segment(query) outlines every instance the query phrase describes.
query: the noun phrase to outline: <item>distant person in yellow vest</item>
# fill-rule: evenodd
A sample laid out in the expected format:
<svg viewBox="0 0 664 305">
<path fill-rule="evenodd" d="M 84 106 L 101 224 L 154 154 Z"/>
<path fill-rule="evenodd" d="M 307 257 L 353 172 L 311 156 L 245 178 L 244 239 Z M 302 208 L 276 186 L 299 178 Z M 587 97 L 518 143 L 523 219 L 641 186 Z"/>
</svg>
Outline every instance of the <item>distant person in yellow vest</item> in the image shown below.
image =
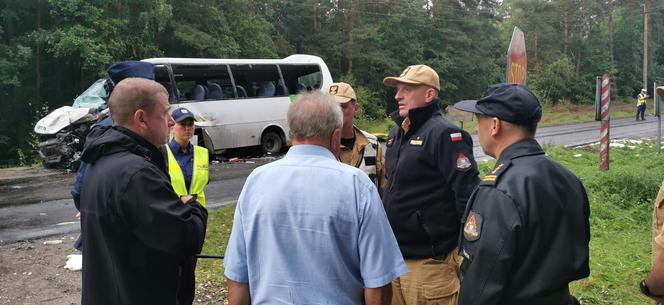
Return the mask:
<svg viewBox="0 0 664 305">
<path fill-rule="evenodd" d="M 347 83 L 340 82 L 331 84 L 328 90 L 329 94 L 334 96 L 341 106 L 343 117 L 343 126 L 341 132 L 341 150 L 339 158 L 341 162 L 358 168 L 367 174 L 371 180 L 377 187 L 381 196 L 387 181 L 384 175 L 384 161 L 382 149 L 378 142 L 377 137 L 360 129 L 354 125 L 354 117 L 360 108 L 354 89 Z"/>
<path fill-rule="evenodd" d="M 205 207 L 206 204 L 204 190 L 208 183 L 208 149 L 189 143 L 194 133 L 194 116 L 188 109 L 180 107 L 171 113 L 175 123 L 171 131 L 173 138 L 166 146 L 167 149 L 169 174 L 173 188 L 177 194 L 181 196 L 190 195 L 196 195 L 199 203 Z M 192 304 L 195 293 L 195 277 L 196 257 L 182 263 L 182 280 L 178 288 L 180 292 L 178 295 L 179 300 L 179 304 Z"/>
<path fill-rule="evenodd" d="M 647 91 L 646 89 L 642 89 L 640 94 L 638 95 L 637 100 L 637 105 L 636 120 L 644 120 L 644 114 L 646 109 L 646 105 Z"/>
<path fill-rule="evenodd" d="M 181 196 L 189 194 L 198 196 L 198 200 L 204 207 L 206 203 L 204 190 L 208 182 L 208 149 L 189 143 L 194 133 L 194 123 L 195 119 L 192 113 L 185 108 L 181 107 L 173 111 L 172 115 L 176 123 L 171 130 L 173 138 L 167 145 L 169 170 L 172 184 L 176 193 Z"/>
</svg>

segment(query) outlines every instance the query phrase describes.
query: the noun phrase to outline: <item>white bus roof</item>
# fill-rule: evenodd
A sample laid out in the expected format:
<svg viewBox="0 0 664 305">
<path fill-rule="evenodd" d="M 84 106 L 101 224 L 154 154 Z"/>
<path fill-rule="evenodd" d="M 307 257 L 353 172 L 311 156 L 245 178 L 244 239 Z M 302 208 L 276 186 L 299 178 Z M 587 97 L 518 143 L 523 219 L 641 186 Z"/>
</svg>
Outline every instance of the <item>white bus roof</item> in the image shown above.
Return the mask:
<svg viewBox="0 0 664 305">
<path fill-rule="evenodd" d="M 324 65 L 323 60 L 317 56 L 301 54 L 295 54 L 282 59 L 225 59 L 203 58 L 151 58 L 141 60 L 155 64 L 189 64 L 193 65 L 200 64 L 208 65 L 223 64 L 282 64 L 286 63 L 293 64 L 310 64 L 312 63 Z"/>
</svg>

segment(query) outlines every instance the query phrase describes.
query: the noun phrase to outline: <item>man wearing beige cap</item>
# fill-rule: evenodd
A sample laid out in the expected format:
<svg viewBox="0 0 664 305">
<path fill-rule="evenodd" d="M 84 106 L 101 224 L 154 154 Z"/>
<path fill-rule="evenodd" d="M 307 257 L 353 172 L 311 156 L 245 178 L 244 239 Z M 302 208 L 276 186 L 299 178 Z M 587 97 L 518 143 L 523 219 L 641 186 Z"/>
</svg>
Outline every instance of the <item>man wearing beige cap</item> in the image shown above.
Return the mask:
<svg viewBox="0 0 664 305">
<path fill-rule="evenodd" d="M 478 173 L 472 150 L 472 140 L 469 134 L 446 120 L 441 113 L 438 96 L 440 85 L 437 73 L 426 65 L 414 65 L 406 68 L 399 77 L 386 77 L 383 82 L 386 86 L 398 88 L 395 97 L 398 103 L 398 110 L 392 113 L 390 117 L 398 124 L 390 132 L 386 146 L 385 168 L 388 184 L 383 196 L 384 205 L 390 222 L 409 270 L 407 274 L 393 281 L 393 293 L 392 304 L 457 304 L 459 288 L 459 259 L 456 248 L 460 232 L 460 221 L 471 193 L 479 182 Z"/>
<path fill-rule="evenodd" d="M 373 135 L 360 129 L 354 125 L 354 116 L 359 111 L 360 105 L 357 101 L 356 95 L 354 90 L 349 84 L 342 82 L 334 83 L 329 87 L 328 91 L 340 104 L 343 116 L 343 126 L 341 132 L 341 151 L 339 157 L 340 161 L 344 163 L 358 168 L 365 172 L 377 187 L 381 196 L 386 183 L 386 179 L 384 179 L 384 165 L 382 149 L 378 142 L 377 138 Z"/>
</svg>

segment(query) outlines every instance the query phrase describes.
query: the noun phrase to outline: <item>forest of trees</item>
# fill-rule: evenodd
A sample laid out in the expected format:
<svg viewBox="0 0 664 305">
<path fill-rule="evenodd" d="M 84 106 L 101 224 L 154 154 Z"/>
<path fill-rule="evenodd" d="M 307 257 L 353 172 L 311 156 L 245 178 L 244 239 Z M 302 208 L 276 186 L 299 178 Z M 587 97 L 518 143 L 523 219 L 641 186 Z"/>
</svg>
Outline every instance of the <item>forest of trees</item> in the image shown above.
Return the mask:
<svg viewBox="0 0 664 305">
<path fill-rule="evenodd" d="M 447 104 L 463 99 L 480 97 L 487 84 L 505 81 L 506 50 L 515 25 L 525 32 L 528 60 L 528 84 L 544 103 L 592 103 L 596 76 L 608 72 L 614 82 L 614 97 L 633 98 L 643 85 L 643 28 L 648 23 L 648 85 L 664 76 L 664 0 L 137 0 L 1 0 L 0 9 L 0 164 L 26 164 L 34 162 L 36 139 L 32 131 L 35 121 L 49 111 L 68 104 L 96 79 L 104 75 L 106 68 L 115 61 L 156 57 L 281 58 L 296 53 L 312 54 L 322 57 L 329 67 L 335 80 L 344 80 L 354 85 L 364 106 L 364 115 L 369 118 L 382 118 L 395 107 L 393 92 L 382 85 L 383 77 L 400 73 L 406 65 L 422 63 L 432 66 L 441 76 L 441 99 Z"/>
</svg>

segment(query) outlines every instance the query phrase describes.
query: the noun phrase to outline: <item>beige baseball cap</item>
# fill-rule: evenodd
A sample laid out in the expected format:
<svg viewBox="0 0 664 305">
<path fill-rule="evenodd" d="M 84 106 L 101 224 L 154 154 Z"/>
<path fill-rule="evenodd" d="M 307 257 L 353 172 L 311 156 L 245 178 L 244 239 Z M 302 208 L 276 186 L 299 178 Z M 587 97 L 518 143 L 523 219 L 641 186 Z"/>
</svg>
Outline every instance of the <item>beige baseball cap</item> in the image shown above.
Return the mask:
<svg viewBox="0 0 664 305">
<path fill-rule="evenodd" d="M 343 104 L 357 99 L 355 92 L 352 87 L 348 84 L 343 82 L 337 82 L 339 83 L 334 83 L 329 86 L 328 93 L 333 96 L 334 96 L 339 103 Z"/>
<path fill-rule="evenodd" d="M 413 65 L 407 67 L 402 73 L 399 77 L 385 77 L 383 83 L 387 86 L 392 87 L 396 87 L 398 83 L 402 83 L 418 85 L 427 85 L 432 87 L 436 89 L 436 90 L 440 90 L 440 83 L 438 73 L 428 66 L 424 65 Z"/>
</svg>

